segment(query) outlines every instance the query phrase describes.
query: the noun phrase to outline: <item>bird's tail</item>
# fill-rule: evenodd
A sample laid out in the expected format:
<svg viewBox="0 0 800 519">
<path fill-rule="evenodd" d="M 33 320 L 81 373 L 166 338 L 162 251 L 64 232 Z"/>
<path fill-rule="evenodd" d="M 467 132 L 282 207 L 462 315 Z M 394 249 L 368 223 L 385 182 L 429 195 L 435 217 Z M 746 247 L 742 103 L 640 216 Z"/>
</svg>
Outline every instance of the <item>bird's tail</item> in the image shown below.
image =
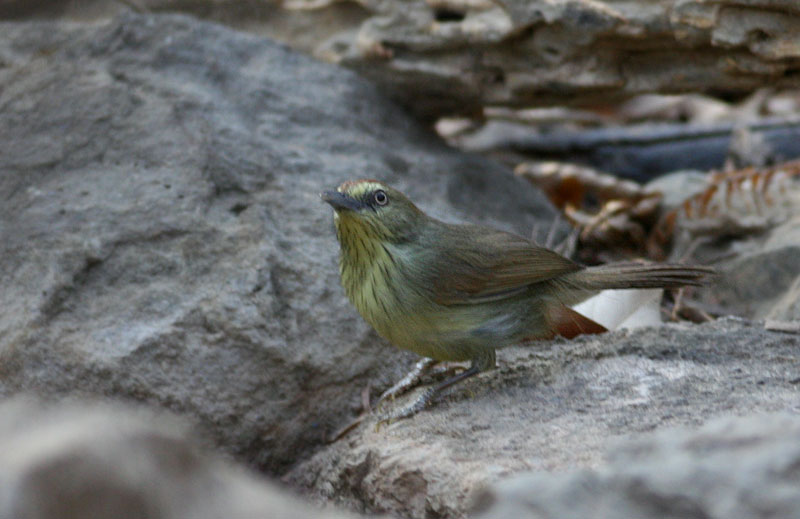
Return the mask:
<svg viewBox="0 0 800 519">
<path fill-rule="evenodd" d="M 675 264 L 617 263 L 591 267 L 575 272 L 567 276 L 566 282 L 576 288 L 591 291 L 609 289 L 649 288 L 677 288 L 683 286 L 701 286 L 704 282 L 704 278 L 714 274 L 714 270 L 707 267 L 690 266 Z"/>
</svg>

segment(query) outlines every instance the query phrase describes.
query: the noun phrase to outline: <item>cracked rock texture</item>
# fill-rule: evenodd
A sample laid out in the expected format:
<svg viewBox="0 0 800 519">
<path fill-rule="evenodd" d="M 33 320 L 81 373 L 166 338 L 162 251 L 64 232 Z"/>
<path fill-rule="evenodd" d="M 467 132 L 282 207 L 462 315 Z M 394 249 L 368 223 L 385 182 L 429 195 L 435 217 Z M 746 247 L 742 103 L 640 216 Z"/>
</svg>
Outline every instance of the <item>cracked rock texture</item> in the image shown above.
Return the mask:
<svg viewBox="0 0 800 519">
<path fill-rule="evenodd" d="M 717 417 L 778 411 L 799 413 L 800 387 L 797 368 L 800 363 L 800 335 L 765 331 L 762 325 L 730 318 L 702 325 L 673 325 L 540 344 L 540 350 L 516 348 L 499 351 L 499 370 L 485 373 L 456 387 L 430 410 L 376 431 L 374 418 L 369 418 L 348 436 L 293 469 L 286 479 L 322 501 L 332 501 L 359 511 L 380 511 L 407 518 L 464 517 L 473 506 L 486 506 L 485 487 L 514 474 L 531 470 L 561 472 L 574 468 L 601 468 L 609 445 L 621 438 L 634 437 L 675 426 L 697 426 Z M 539 501 L 568 508 L 570 496 L 566 489 L 560 494 L 529 494 L 532 504 Z M 556 474 L 537 475 L 540 487 L 558 489 L 563 480 Z M 499 511 L 507 495 L 518 508 L 526 505 L 522 495 L 496 491 Z M 662 495 L 644 493 L 641 506 L 658 508 Z M 693 493 L 692 477 L 670 483 L 682 492 Z M 579 510 L 589 510 L 598 490 L 588 489 Z M 677 478 L 681 470 L 699 471 L 701 461 L 686 464 L 671 473 Z M 732 479 L 733 460 L 717 469 Z M 760 462 L 764 467 L 778 456 L 772 452 Z M 765 499 L 780 498 L 778 485 Z M 767 488 L 772 483 L 766 476 L 757 484 Z M 486 512 L 483 517 L 517 517 Z M 665 459 L 673 445 L 667 442 L 663 448 Z M 413 394 L 390 405 L 403 405 Z M 657 461 L 650 467 L 657 478 Z M 532 510 L 522 517 L 538 517 Z M 795 446 L 789 454 L 798 459 Z M 788 450 L 788 439 L 780 445 Z"/>
<path fill-rule="evenodd" d="M 653 0 L 644 3 L 626 0 L 405 0 L 298 0 L 241 2 L 230 0 L 138 0 L 134 2 L 113 2 L 108 0 L 35 2 L 8 0 L 0 1 L 0 16 L 64 16 L 77 19 L 100 18 L 134 5 L 146 10 L 161 11 L 178 10 L 221 21 L 236 27 L 276 37 L 321 58 L 346 65 L 371 78 L 426 119 L 451 114 L 478 114 L 483 106 L 546 106 L 551 104 L 609 102 L 643 92 L 700 92 L 738 96 L 763 86 L 796 87 L 800 82 L 800 4 L 792 0 Z"/>
<path fill-rule="evenodd" d="M 800 460 L 800 418 L 795 415 L 767 415 L 744 418 L 727 418 L 715 420 L 698 430 L 670 429 L 620 446 L 611 453 L 608 464 L 597 470 L 584 470 L 555 475 L 542 473 L 521 475 L 495 485 L 479 497 L 480 505 L 473 516 L 477 519 L 575 519 L 587 517 L 617 519 L 679 518 L 684 519 L 739 519 L 800 518 L 800 488 L 797 483 Z"/>
<path fill-rule="evenodd" d="M 451 150 L 352 72 L 315 61 L 269 41 L 183 16 L 128 14 L 106 23 L 10 22 L 0 23 L 0 371 L 0 396 L 29 391 L 51 398 L 80 394 L 100 395 L 163 406 L 198 423 L 225 450 L 269 471 L 280 472 L 309 452 L 360 407 L 360 391 L 371 381 L 375 391 L 395 380 L 414 359 L 381 341 L 346 302 L 339 283 L 331 210 L 317 195 L 347 179 L 368 177 L 389 180 L 434 213 L 506 227 L 527 234 L 538 220 L 546 227 L 554 212 L 539 193 L 492 161 Z"/>
<path fill-rule="evenodd" d="M 0 517 L 35 519 L 200 519 L 271 517 L 280 518 L 318 517 L 322 519 L 343 519 L 354 516 L 315 509 L 251 473 L 204 451 L 182 423 L 170 416 L 118 406 L 71 403 L 57 407 L 44 405 L 33 400 L 17 398 L 0 405 Z"/>
</svg>

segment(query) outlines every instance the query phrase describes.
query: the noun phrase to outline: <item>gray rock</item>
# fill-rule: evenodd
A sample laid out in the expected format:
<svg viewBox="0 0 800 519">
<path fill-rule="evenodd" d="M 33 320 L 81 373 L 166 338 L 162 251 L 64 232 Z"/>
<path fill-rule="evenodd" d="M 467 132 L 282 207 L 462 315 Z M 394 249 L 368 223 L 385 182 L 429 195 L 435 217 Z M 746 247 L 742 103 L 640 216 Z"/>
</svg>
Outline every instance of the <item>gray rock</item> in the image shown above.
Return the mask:
<svg viewBox="0 0 800 519">
<path fill-rule="evenodd" d="M 718 275 L 709 286 L 698 292 L 702 300 L 730 313 L 754 319 L 800 320 L 800 260 L 800 215 L 761 233 L 740 237 L 715 251 L 716 255 L 729 256 L 714 266 L 718 269 Z M 697 253 L 708 255 L 715 247 L 709 246 Z"/>
<path fill-rule="evenodd" d="M 725 519 L 800 518 L 800 487 L 796 484 L 800 462 L 800 418 L 795 415 L 764 415 L 745 418 L 727 418 L 716 420 L 697 430 L 666 430 L 617 448 L 610 456 L 610 462 L 597 470 L 584 470 L 555 475 L 543 473 L 521 475 L 493 486 L 478 498 L 482 505 L 474 513 L 475 519 L 541 519 L 604 518 L 625 519 L 670 518 Z"/>
<path fill-rule="evenodd" d="M 700 425 L 716 417 L 778 411 L 800 412 L 797 396 L 800 335 L 765 331 L 762 325 L 731 318 L 703 325 L 673 325 L 540 344 L 539 349 L 513 348 L 499 352 L 500 368 L 458 386 L 431 409 L 376 431 L 374 418 L 369 419 L 350 435 L 291 470 L 286 479 L 320 501 L 331 501 L 359 511 L 381 511 L 407 518 L 464 517 L 484 487 L 514 474 L 534 470 L 562 472 L 569 469 L 600 467 L 609 445 L 624 437 L 632 437 L 678 425 Z M 540 479 L 555 487 L 561 479 L 550 474 Z M 405 398 L 391 405 L 405 405 Z M 561 497 L 568 504 L 569 491 Z M 498 498 L 498 510 L 505 498 Z M 546 500 L 546 495 L 531 498 Z"/>
<path fill-rule="evenodd" d="M 0 23 L 0 374 L 0 396 L 27 390 L 53 397 L 74 394 L 102 395 L 160 405 L 196 421 L 227 450 L 271 471 L 279 471 L 307 453 L 360 408 L 360 391 L 371 381 L 375 391 L 391 382 L 415 359 L 380 341 L 347 303 L 338 282 L 337 254 L 330 210 L 317 195 L 349 178 L 381 178 L 403 189 L 423 207 L 450 218 L 477 221 L 526 233 L 540 220 L 545 226 L 554 213 L 539 193 L 496 163 L 448 148 L 355 74 L 295 53 L 269 41 L 182 16 L 127 15 L 105 24 L 41 23 Z"/>
<path fill-rule="evenodd" d="M 134 409 L 75 403 L 54 407 L 19 398 L 0 405 L 0 517 L 35 519 L 202 519 L 267 517 L 288 518 L 319 517 L 329 519 L 352 517 L 343 513 L 315 509 L 252 473 L 206 453 L 188 432 L 186 426 L 172 417 Z"/>
<path fill-rule="evenodd" d="M 768 316 L 771 319 L 783 321 L 796 321 L 800 322 L 800 274 L 794 280 L 788 290 L 786 290 L 781 298 L 771 306 Z"/>
</svg>

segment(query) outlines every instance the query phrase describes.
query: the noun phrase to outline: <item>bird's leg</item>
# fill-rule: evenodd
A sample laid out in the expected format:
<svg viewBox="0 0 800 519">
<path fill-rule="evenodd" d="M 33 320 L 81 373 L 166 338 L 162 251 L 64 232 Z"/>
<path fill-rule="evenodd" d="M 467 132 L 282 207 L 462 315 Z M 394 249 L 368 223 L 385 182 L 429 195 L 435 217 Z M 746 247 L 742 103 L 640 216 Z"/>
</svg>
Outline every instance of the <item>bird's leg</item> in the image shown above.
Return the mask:
<svg viewBox="0 0 800 519">
<path fill-rule="evenodd" d="M 430 358 L 423 358 L 415 364 L 414 368 L 404 377 L 380 395 L 376 403 L 376 407 L 382 403 L 385 399 L 393 399 L 407 392 L 419 384 L 422 377 L 433 367 L 440 362 Z M 363 410 L 361 414 L 332 435 L 326 442 L 332 443 L 340 439 L 360 424 L 371 410 L 369 402 L 369 384 L 365 390 L 366 395 L 362 393 L 362 406 Z"/>
<path fill-rule="evenodd" d="M 481 372 L 495 367 L 495 354 L 494 350 L 485 350 L 481 356 L 472 360 L 471 367 L 461 373 L 449 378 L 434 386 L 424 391 L 416 400 L 402 408 L 384 414 L 378 419 L 377 426 L 413 416 L 430 405 L 436 395 L 440 392 L 456 384 Z"/>
<path fill-rule="evenodd" d="M 434 397 L 441 391 L 463 380 L 479 373 L 481 371 L 474 365 L 467 370 L 444 381 L 433 387 L 426 389 L 416 400 L 401 408 L 384 414 L 379 417 L 377 424 L 379 426 L 384 423 L 390 423 L 395 421 L 413 416 L 430 405 Z"/>
<path fill-rule="evenodd" d="M 403 378 L 381 394 L 376 403 L 376 406 L 388 399 L 393 399 L 409 391 L 418 385 L 423 375 L 439 362 L 431 358 L 423 358 L 415 364 L 414 368 Z"/>
</svg>

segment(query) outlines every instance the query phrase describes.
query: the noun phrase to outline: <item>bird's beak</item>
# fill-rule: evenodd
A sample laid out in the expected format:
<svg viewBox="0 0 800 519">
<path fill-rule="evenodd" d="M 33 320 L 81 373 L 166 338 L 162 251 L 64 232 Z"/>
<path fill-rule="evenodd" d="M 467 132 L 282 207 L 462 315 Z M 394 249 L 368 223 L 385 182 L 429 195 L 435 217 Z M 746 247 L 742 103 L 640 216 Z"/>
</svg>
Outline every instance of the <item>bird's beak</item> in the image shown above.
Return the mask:
<svg viewBox="0 0 800 519">
<path fill-rule="evenodd" d="M 358 211 L 363 208 L 363 203 L 345 194 L 335 191 L 326 191 L 320 194 L 321 199 L 331 205 L 334 209 L 338 210 L 345 209 L 354 211 Z"/>
</svg>

